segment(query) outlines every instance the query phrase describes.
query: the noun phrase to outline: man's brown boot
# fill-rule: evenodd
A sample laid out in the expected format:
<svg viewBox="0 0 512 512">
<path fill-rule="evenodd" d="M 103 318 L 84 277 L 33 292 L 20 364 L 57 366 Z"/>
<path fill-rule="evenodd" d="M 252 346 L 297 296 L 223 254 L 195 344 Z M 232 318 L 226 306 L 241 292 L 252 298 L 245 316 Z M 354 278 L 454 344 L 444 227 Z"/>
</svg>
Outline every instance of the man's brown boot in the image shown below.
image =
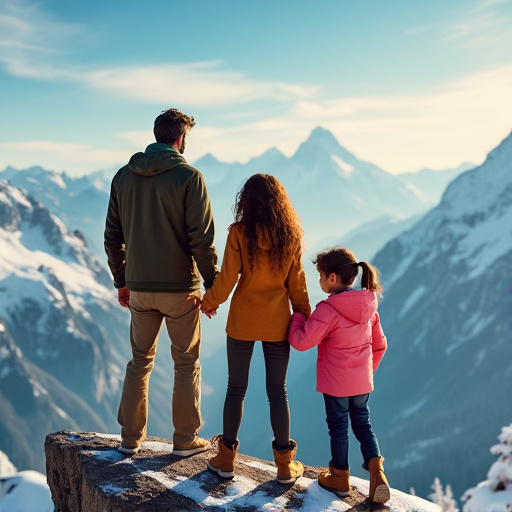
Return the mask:
<svg viewBox="0 0 512 512">
<path fill-rule="evenodd" d="M 218 453 L 208 461 L 207 465 L 209 469 L 213 471 L 223 478 L 232 478 L 234 475 L 234 460 L 237 454 L 239 447 L 239 442 L 230 447 L 223 442 L 220 434 L 211 439 L 212 444 L 216 443 L 218 447 Z"/>
<path fill-rule="evenodd" d="M 330 461 L 329 466 L 329 470 L 320 472 L 318 476 L 318 482 L 320 486 L 332 492 L 341 497 L 350 496 L 350 489 L 349 479 L 350 473 L 349 469 L 343 470 L 336 469 Z"/>
<path fill-rule="evenodd" d="M 370 482 L 369 499 L 375 502 L 383 504 L 390 499 L 390 488 L 383 468 L 384 458 L 382 457 L 376 457 L 369 460 L 368 467 L 370 474 Z"/>
<path fill-rule="evenodd" d="M 277 468 L 277 480 L 281 483 L 285 484 L 292 483 L 303 474 L 304 468 L 301 462 L 293 460 L 296 454 L 297 449 L 297 445 L 294 440 L 290 440 L 289 448 L 284 450 L 276 450 L 272 443 L 274 458 Z"/>
</svg>

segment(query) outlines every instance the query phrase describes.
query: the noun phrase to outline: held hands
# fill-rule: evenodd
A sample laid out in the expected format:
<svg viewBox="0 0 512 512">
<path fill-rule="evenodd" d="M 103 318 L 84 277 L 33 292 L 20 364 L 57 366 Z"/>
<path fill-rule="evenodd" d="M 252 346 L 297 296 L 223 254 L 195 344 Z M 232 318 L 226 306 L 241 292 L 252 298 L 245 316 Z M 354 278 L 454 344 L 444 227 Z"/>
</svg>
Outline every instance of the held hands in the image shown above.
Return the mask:
<svg viewBox="0 0 512 512">
<path fill-rule="evenodd" d="M 195 307 L 200 307 L 202 313 L 203 313 L 210 319 L 217 314 L 217 309 L 219 308 L 215 308 L 207 309 L 207 308 L 203 301 L 196 295 L 192 294 L 190 294 L 187 300 L 192 300 L 194 304 Z"/>
<path fill-rule="evenodd" d="M 208 308 L 204 302 L 202 302 L 201 305 L 201 311 L 210 319 L 217 314 L 217 309 L 219 308 L 212 308 L 208 309 Z"/>
<path fill-rule="evenodd" d="M 201 308 L 201 311 L 210 319 L 217 314 L 217 309 L 219 308 L 216 308 L 208 310 Z"/>
</svg>

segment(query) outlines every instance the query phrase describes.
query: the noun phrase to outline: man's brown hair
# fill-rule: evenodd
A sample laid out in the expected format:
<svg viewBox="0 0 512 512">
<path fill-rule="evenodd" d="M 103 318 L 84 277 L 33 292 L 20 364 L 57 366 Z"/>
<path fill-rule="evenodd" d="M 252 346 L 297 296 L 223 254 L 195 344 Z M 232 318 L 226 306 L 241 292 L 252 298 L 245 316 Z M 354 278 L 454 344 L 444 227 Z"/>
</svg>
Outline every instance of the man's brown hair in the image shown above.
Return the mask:
<svg viewBox="0 0 512 512">
<path fill-rule="evenodd" d="M 157 142 L 172 145 L 183 134 L 187 134 L 196 123 L 193 117 L 187 115 L 176 109 L 169 109 L 164 111 L 155 119 L 153 132 Z"/>
</svg>

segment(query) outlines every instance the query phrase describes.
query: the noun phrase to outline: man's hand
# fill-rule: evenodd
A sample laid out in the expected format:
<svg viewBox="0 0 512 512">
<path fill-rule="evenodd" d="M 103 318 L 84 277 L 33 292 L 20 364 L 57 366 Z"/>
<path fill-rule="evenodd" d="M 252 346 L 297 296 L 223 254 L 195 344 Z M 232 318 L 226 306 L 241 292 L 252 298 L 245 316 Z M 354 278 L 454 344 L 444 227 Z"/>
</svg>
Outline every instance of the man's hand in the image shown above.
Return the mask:
<svg viewBox="0 0 512 512">
<path fill-rule="evenodd" d="M 127 287 L 123 287 L 118 289 L 118 300 L 121 306 L 126 308 L 129 306 L 130 298 L 130 292 Z"/>
<path fill-rule="evenodd" d="M 196 294 L 192 293 L 191 292 L 187 298 L 187 300 L 193 301 L 194 307 L 198 308 L 201 304 L 202 303 L 201 298 Z"/>
</svg>

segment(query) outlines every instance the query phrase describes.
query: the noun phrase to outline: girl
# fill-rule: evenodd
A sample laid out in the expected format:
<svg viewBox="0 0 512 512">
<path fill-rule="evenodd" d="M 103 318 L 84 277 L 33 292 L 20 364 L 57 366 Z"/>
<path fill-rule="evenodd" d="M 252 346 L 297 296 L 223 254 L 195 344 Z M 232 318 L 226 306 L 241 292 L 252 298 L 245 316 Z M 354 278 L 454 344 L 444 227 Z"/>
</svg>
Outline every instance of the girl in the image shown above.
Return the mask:
<svg viewBox="0 0 512 512">
<path fill-rule="evenodd" d="M 383 290 L 378 278 L 377 270 L 366 262 L 357 262 L 352 252 L 343 248 L 335 248 L 317 255 L 315 263 L 320 274 L 320 288 L 330 296 L 317 305 L 315 310 L 307 320 L 299 311 L 293 314 L 289 337 L 289 342 L 294 348 L 303 351 L 318 345 L 317 370 L 317 391 L 323 393 L 330 438 L 332 459 L 329 464 L 329 470 L 319 473 L 318 480 L 320 485 L 340 496 L 350 495 L 348 452 L 348 419 L 350 419 L 352 429 L 361 446 L 364 463 L 363 467 L 370 472 L 370 499 L 379 503 L 385 503 L 390 497 L 389 486 L 383 470 L 383 463 L 377 439 L 371 427 L 368 403 L 370 393 L 373 389 L 373 376 L 387 348 L 387 341 L 381 327 L 377 310 L 377 294 Z M 358 291 L 351 289 L 361 266 L 363 290 Z"/>
<path fill-rule="evenodd" d="M 208 467 L 222 477 L 229 478 L 234 475 L 234 460 L 239 447 L 238 434 L 242 418 L 244 400 L 248 384 L 249 368 L 255 341 L 262 340 L 266 374 L 266 387 L 270 408 L 270 419 L 274 437 L 272 446 L 277 469 L 277 480 L 282 483 L 293 483 L 303 472 L 303 464 L 294 460 L 297 444 L 289 438 L 290 418 L 286 386 L 286 376 L 289 358 L 290 346 L 287 339 L 290 321 L 290 301 L 293 309 L 306 318 L 311 312 L 301 260 L 301 242 L 303 234 L 298 217 L 289 200 L 284 188 L 274 176 L 257 173 L 248 179 L 237 196 L 234 209 L 235 221 L 230 227 L 221 269 L 212 287 L 204 295 L 201 310 L 210 317 L 221 303 L 225 302 L 235 286 L 226 326 L 227 340 L 228 384 L 223 413 L 223 433 L 212 440 L 218 444 L 218 454 L 209 460 Z"/>
</svg>

